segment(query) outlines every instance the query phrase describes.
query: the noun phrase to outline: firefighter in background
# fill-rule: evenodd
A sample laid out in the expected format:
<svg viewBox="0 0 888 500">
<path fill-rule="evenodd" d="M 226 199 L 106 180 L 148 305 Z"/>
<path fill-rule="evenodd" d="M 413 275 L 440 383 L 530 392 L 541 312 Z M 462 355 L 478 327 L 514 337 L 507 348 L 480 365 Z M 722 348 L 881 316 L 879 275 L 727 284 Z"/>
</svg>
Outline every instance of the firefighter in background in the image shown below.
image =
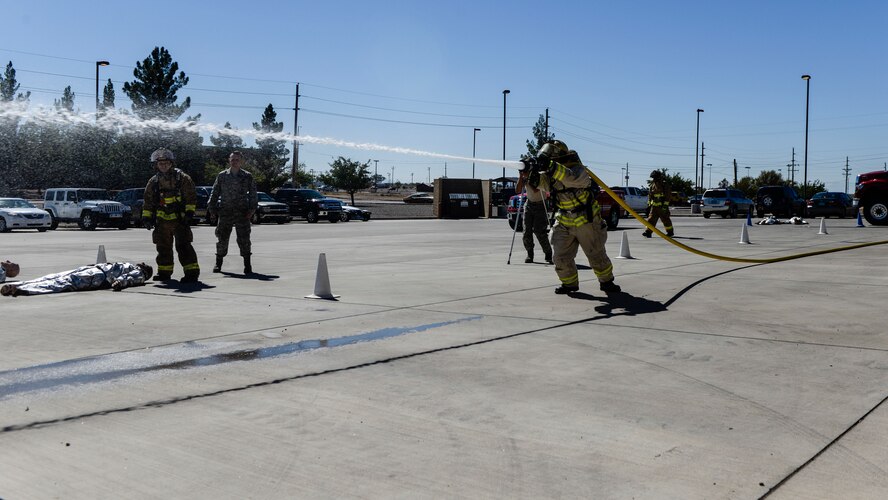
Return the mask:
<svg viewBox="0 0 888 500">
<path fill-rule="evenodd" d="M 154 281 L 167 281 L 171 279 L 174 266 L 173 249 L 174 245 L 185 276 L 179 282 L 186 283 L 193 283 L 198 281 L 200 270 L 196 253 L 192 245 L 193 237 L 191 224 L 196 206 L 197 197 L 194 183 L 188 174 L 173 166 L 175 157 L 171 150 L 160 148 L 152 153 L 150 159 L 157 172 L 149 181 L 145 189 L 142 219 L 146 229 L 153 230 L 152 238 L 157 250 L 157 272 Z"/>
<path fill-rule="evenodd" d="M 575 260 L 578 247 L 582 248 L 599 282 L 600 289 L 608 294 L 620 292 L 620 287 L 614 283 L 613 266 L 606 252 L 605 245 L 607 238 L 606 223 L 602 220 L 597 197 L 598 187 L 592 180 L 575 151 L 571 151 L 562 141 L 554 140 L 543 145 L 536 158 L 532 157 L 522 160 L 524 165 L 522 171 L 529 171 L 528 180 L 530 185 L 549 192 L 557 210 L 555 216 L 556 222 L 552 230 L 551 241 L 556 272 L 562 284 L 554 290 L 556 294 L 567 294 L 579 291 L 579 277 Z"/>
<path fill-rule="evenodd" d="M 519 175 L 519 179 L 515 191 L 520 195 L 522 191 L 526 189 L 526 200 L 521 207 L 523 213 L 516 214 L 516 225 L 523 216 L 523 244 L 527 252 L 525 263 L 534 263 L 534 243 L 533 239 L 535 235 L 544 253 L 544 259 L 547 264 L 553 264 L 552 255 L 552 249 L 548 237 L 548 224 L 545 194 L 542 190 L 527 184 L 528 171 L 521 171 Z"/>
<path fill-rule="evenodd" d="M 650 175 L 648 205 L 649 203 L 649 216 L 647 221 L 651 226 L 655 227 L 658 221 L 661 220 L 668 237 L 674 236 L 674 232 L 669 209 L 669 199 L 671 196 L 671 189 L 661 170 L 653 170 Z M 641 235 L 651 239 L 652 233 L 651 229 L 647 229 Z"/>
</svg>

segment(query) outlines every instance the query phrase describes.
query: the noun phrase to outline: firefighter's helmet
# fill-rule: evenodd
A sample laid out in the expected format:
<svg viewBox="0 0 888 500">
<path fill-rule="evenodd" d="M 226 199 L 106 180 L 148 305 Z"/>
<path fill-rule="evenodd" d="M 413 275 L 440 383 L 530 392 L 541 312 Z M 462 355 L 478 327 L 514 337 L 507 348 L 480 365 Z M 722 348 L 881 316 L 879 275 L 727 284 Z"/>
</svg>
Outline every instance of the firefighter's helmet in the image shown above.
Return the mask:
<svg viewBox="0 0 888 500">
<path fill-rule="evenodd" d="M 159 148 L 152 153 L 150 159 L 151 163 L 156 163 L 157 161 L 164 160 L 175 161 L 175 156 L 171 150 L 164 148 Z"/>
<path fill-rule="evenodd" d="M 551 158 L 557 158 L 565 155 L 569 153 L 569 149 L 565 143 L 559 140 L 551 140 L 542 146 L 539 151 L 539 155 L 545 155 Z"/>
</svg>

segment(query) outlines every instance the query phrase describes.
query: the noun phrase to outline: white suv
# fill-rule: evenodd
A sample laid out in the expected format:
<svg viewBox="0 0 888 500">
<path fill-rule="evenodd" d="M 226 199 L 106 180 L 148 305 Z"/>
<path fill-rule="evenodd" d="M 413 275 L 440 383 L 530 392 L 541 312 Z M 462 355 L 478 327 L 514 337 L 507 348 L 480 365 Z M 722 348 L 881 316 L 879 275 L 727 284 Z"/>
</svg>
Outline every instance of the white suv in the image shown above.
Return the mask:
<svg viewBox="0 0 888 500">
<path fill-rule="evenodd" d="M 127 229 L 131 222 L 131 211 L 129 207 L 119 202 L 111 200 L 107 191 L 103 189 L 87 188 L 52 188 L 46 190 L 44 197 L 44 210 L 50 213 L 52 221 L 49 229 L 56 229 L 60 222 L 76 222 L 82 230 L 92 230 L 101 225 L 112 226 L 121 229 Z"/>
</svg>

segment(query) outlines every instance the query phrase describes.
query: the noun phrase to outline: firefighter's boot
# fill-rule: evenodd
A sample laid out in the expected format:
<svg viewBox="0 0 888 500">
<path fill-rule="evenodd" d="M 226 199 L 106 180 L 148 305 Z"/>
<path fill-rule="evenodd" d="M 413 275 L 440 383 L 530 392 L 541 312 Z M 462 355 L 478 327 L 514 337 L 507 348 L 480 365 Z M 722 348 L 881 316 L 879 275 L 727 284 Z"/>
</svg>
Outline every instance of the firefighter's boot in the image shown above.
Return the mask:
<svg viewBox="0 0 888 500">
<path fill-rule="evenodd" d="M 252 274 L 251 257 L 250 255 L 245 255 L 243 256 L 244 264 L 244 274 Z"/>
<path fill-rule="evenodd" d="M 600 283 L 600 290 L 607 294 L 618 293 L 622 290 L 619 286 L 615 284 L 613 278 L 609 281 Z"/>
<path fill-rule="evenodd" d="M 168 271 L 161 271 L 156 274 L 152 279 L 153 281 L 166 282 L 170 281 L 172 278 L 172 273 Z"/>
<path fill-rule="evenodd" d="M 221 273 L 221 270 L 223 262 L 224 257 L 222 256 L 216 255 L 216 260 L 215 265 L 212 270 L 213 273 Z"/>
</svg>

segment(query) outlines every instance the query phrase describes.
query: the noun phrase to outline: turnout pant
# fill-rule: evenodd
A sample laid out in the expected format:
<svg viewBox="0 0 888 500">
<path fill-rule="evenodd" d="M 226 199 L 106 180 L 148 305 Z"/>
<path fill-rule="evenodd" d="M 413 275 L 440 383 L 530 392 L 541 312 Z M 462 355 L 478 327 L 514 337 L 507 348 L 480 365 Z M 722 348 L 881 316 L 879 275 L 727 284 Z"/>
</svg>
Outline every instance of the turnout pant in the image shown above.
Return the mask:
<svg viewBox="0 0 888 500">
<path fill-rule="evenodd" d="M 534 250 L 534 243 L 533 238 L 535 234 L 546 257 L 551 257 L 552 253 L 552 248 L 549 242 L 547 232 L 547 216 L 544 202 L 530 202 L 526 204 L 524 216 L 523 239 L 523 243 L 529 257 L 533 258 Z"/>
<path fill-rule="evenodd" d="M 215 232 L 217 238 L 216 253 L 217 257 L 224 257 L 227 255 L 232 227 L 236 232 L 236 241 L 240 251 L 240 256 L 247 256 L 251 255 L 251 242 L 250 238 L 251 228 L 251 221 L 244 215 L 232 215 L 220 214 L 218 220 Z"/>
<path fill-rule="evenodd" d="M 199 275 L 200 270 L 196 253 L 192 245 L 193 235 L 190 226 L 174 221 L 159 221 L 153 232 L 152 238 L 157 250 L 156 262 L 159 274 L 172 274 L 174 267 L 174 261 L 173 250 L 174 246 L 185 275 Z"/>
<path fill-rule="evenodd" d="M 668 234 L 673 233 L 673 227 L 670 214 L 668 207 L 664 207 L 656 206 L 658 207 L 651 206 L 649 211 L 650 213 L 647 220 L 652 226 L 656 226 L 658 220 L 662 220 L 664 228 Z"/>
<path fill-rule="evenodd" d="M 553 258 L 555 265 L 555 270 L 562 284 L 568 286 L 578 286 L 579 282 L 577 266 L 575 260 L 578 248 L 582 248 L 599 282 L 603 283 L 613 280 L 613 266 L 606 253 L 605 246 L 607 239 L 607 232 L 606 225 L 596 216 L 593 222 L 574 227 L 565 226 L 558 221 L 553 228 L 551 242 L 554 252 Z"/>
</svg>

